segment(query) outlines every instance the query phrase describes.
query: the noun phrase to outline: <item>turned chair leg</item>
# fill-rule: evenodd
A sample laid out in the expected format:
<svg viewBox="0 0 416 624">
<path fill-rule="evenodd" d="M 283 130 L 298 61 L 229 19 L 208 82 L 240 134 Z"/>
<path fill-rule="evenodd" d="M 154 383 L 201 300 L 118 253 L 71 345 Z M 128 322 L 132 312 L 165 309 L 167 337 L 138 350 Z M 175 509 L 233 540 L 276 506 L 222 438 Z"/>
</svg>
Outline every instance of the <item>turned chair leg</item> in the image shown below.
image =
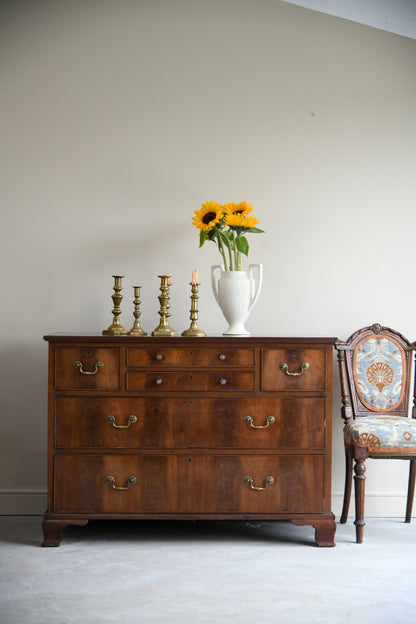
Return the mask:
<svg viewBox="0 0 416 624">
<path fill-rule="evenodd" d="M 340 523 L 344 524 L 347 520 L 350 502 L 351 497 L 352 483 L 353 465 L 353 461 L 352 456 L 350 450 L 345 447 L 345 456 L 346 464 L 344 496 L 343 507 L 340 520 Z"/>
<path fill-rule="evenodd" d="M 356 527 L 356 543 L 363 543 L 363 532 L 365 524 L 364 517 L 365 480 L 365 475 L 366 467 L 364 458 L 356 458 L 354 468 L 355 476 L 354 474 L 355 490 L 355 502 L 356 518 L 354 523 Z"/>
<path fill-rule="evenodd" d="M 415 486 L 416 470 L 416 460 L 412 459 L 410 462 L 409 476 L 408 487 L 407 501 L 406 514 L 405 522 L 410 524 L 411 520 L 412 510 L 414 495 Z"/>
</svg>

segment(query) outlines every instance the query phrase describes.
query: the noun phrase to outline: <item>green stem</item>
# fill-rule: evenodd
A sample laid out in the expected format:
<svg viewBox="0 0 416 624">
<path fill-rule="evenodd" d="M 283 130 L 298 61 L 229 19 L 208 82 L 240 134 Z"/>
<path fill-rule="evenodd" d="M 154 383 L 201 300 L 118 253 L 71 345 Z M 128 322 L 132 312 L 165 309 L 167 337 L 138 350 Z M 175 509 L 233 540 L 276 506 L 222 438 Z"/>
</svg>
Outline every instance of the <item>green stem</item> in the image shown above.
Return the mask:
<svg viewBox="0 0 416 624">
<path fill-rule="evenodd" d="M 233 242 L 233 250 L 234 262 L 235 270 L 239 270 L 237 268 L 237 264 L 236 245 L 236 240 L 235 233 L 233 230 L 232 234 Z"/>
<path fill-rule="evenodd" d="M 221 239 L 221 235 L 217 233 L 216 236 L 218 242 L 218 246 L 221 254 L 223 258 L 224 263 L 224 267 L 225 271 L 228 271 L 228 265 L 224 249 L 223 244 Z"/>
<path fill-rule="evenodd" d="M 230 262 L 230 270 L 234 270 L 233 260 L 233 256 L 231 247 L 232 246 L 228 245 L 228 249 Z"/>
<path fill-rule="evenodd" d="M 235 250 L 235 260 L 236 270 L 242 271 L 241 253 L 237 248 L 236 241 L 235 242 L 234 248 Z M 240 235 L 240 232 L 237 233 L 237 239 Z"/>
</svg>

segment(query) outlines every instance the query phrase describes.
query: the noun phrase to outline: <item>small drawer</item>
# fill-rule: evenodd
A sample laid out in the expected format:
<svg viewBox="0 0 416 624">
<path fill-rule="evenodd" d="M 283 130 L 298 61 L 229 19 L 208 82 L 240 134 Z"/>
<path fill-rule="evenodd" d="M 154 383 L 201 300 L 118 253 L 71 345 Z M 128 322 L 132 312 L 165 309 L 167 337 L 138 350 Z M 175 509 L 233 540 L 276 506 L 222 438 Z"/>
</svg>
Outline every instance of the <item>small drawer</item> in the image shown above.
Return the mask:
<svg viewBox="0 0 416 624">
<path fill-rule="evenodd" d="M 127 372 L 127 376 L 126 387 L 128 391 L 143 391 L 162 392 L 177 391 L 181 392 L 208 391 L 220 391 L 227 392 L 241 390 L 246 391 L 250 391 L 254 390 L 254 373 L 250 372 L 238 372 L 221 370 L 216 372 L 203 371 L 197 372 L 180 372 L 158 371 L 152 373 L 133 371 Z"/>
<path fill-rule="evenodd" d="M 136 367 L 150 366 L 167 367 L 225 367 L 254 367 L 254 349 L 218 348 L 198 348 L 194 349 L 184 348 L 145 348 L 134 347 L 127 349 L 127 366 Z"/>
<path fill-rule="evenodd" d="M 215 513 L 317 513 L 323 511 L 323 489 L 316 486 L 323 483 L 324 469 L 324 457 L 320 455 L 299 456 L 291 455 L 280 456 L 268 455 L 182 455 L 151 455 L 145 456 L 123 455 L 60 455 L 55 458 L 55 512 L 110 513 L 158 514 Z"/>
<path fill-rule="evenodd" d="M 324 392 L 325 388 L 326 351 L 322 349 L 312 348 L 289 348 L 287 349 L 263 349 L 262 354 L 261 383 L 263 391 L 307 391 Z"/>
<path fill-rule="evenodd" d="M 120 353 L 118 348 L 110 347 L 95 348 L 91 347 L 57 347 L 55 351 L 55 390 L 120 390 Z"/>
<path fill-rule="evenodd" d="M 172 398 L 168 401 L 162 397 L 112 398 L 108 397 L 57 397 L 55 401 L 55 448 L 152 448 L 167 449 L 202 448 L 217 449 L 224 448 L 243 449 L 323 449 L 325 444 L 325 415 L 324 398 L 235 399 L 224 396 L 220 398 Z"/>
</svg>

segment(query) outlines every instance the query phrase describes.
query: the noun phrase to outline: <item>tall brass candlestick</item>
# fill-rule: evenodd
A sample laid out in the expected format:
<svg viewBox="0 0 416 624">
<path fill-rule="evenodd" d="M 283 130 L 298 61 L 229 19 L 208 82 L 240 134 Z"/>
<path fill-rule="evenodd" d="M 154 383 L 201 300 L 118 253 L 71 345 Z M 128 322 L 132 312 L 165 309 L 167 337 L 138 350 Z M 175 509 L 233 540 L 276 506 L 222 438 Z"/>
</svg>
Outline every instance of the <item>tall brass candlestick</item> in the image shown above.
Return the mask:
<svg viewBox="0 0 416 624">
<path fill-rule="evenodd" d="M 206 333 L 198 327 L 197 323 L 198 317 L 198 290 L 199 282 L 190 282 L 192 294 L 190 298 L 191 298 L 191 305 L 190 316 L 191 322 L 190 327 L 182 332 L 182 336 L 201 336 L 199 337 L 206 336 Z"/>
<path fill-rule="evenodd" d="M 166 274 L 164 275 L 160 275 L 161 283 L 160 288 L 161 294 L 158 298 L 160 303 L 160 311 L 159 309 L 160 320 L 159 324 L 152 333 L 152 336 L 175 336 L 179 333 L 170 326 L 167 320 L 170 315 L 169 310 L 170 306 L 169 301 L 169 281 L 170 275 Z"/>
<path fill-rule="evenodd" d="M 135 320 L 133 326 L 129 332 L 128 331 L 129 335 L 140 336 L 145 336 L 148 334 L 142 328 L 139 319 L 141 315 L 140 306 L 141 301 L 140 300 L 140 290 L 141 286 L 133 286 L 134 292 L 134 301 L 133 299 L 134 306 L 134 310 L 133 315 Z"/>
<path fill-rule="evenodd" d="M 120 323 L 119 317 L 121 313 L 120 304 L 123 298 L 123 297 L 120 293 L 122 289 L 121 284 L 121 279 L 125 276 L 120 276 L 112 275 L 115 281 L 113 286 L 114 294 L 113 293 L 112 298 L 114 305 L 114 309 L 112 310 L 113 316 L 113 321 L 111 325 L 106 329 L 102 331 L 102 335 L 123 335 L 127 334 L 127 330 L 124 329 Z"/>
</svg>

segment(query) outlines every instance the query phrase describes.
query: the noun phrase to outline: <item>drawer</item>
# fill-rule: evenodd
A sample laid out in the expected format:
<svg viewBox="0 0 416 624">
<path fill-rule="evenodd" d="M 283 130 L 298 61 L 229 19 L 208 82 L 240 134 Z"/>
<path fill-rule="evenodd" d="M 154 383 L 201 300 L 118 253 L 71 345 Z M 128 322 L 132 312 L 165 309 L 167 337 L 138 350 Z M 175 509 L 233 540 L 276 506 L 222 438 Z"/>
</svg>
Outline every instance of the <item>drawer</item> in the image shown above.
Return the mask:
<svg viewBox="0 0 416 624">
<path fill-rule="evenodd" d="M 120 390 L 120 352 L 118 348 L 110 347 L 93 348 L 89 347 L 57 347 L 55 351 L 55 390 L 88 390 L 92 389 L 103 390 Z"/>
<path fill-rule="evenodd" d="M 195 448 L 296 449 L 323 449 L 325 444 L 324 434 L 325 428 L 324 398 L 243 399 L 217 398 L 193 399 L 171 398 L 170 400 L 155 398 L 58 397 L 55 401 L 55 448 Z"/>
<path fill-rule="evenodd" d="M 189 392 L 200 391 L 222 391 L 226 392 L 239 390 L 248 391 L 254 390 L 254 372 L 239 372 L 219 370 L 215 372 L 208 371 L 190 372 L 156 371 L 151 373 L 147 372 L 131 371 L 126 373 L 126 389 L 129 391 L 150 391 L 154 392 L 185 391 Z"/>
<path fill-rule="evenodd" d="M 136 367 L 150 366 L 167 367 L 216 367 L 220 366 L 243 367 L 254 367 L 254 349 L 224 348 L 198 348 L 194 349 L 184 348 L 159 348 L 133 347 L 127 349 L 127 366 Z"/>
<path fill-rule="evenodd" d="M 262 349 L 262 359 L 261 378 L 262 390 L 269 391 L 314 391 L 325 392 L 326 350 L 315 348 L 280 348 L 276 349 Z"/>
<path fill-rule="evenodd" d="M 323 511 L 323 492 L 324 456 L 279 456 L 267 455 L 213 456 L 171 455 L 167 456 L 61 455 L 55 457 L 55 511 L 61 513 L 133 513 L 138 514 L 155 513 L 166 514 L 207 513 L 314 513 Z M 272 477 L 273 483 L 267 484 L 267 477 Z"/>
</svg>

